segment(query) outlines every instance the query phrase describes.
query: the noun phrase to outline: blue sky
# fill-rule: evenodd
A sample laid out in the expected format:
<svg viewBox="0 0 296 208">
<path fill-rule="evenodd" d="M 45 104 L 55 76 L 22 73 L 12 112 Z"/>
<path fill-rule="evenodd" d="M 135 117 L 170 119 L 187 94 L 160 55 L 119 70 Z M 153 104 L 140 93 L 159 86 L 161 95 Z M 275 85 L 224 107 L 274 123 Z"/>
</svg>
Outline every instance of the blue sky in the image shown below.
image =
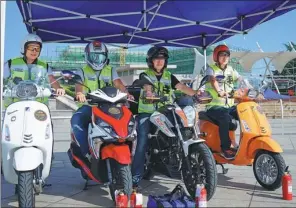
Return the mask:
<svg viewBox="0 0 296 208">
<path fill-rule="evenodd" d="M 224 41 L 227 44 L 254 50 L 258 50 L 256 43 L 258 41 L 264 51 L 269 52 L 276 51 L 285 50 L 283 43 L 290 41 L 296 42 L 296 28 L 295 24 L 296 18 L 296 10 L 295 10 L 260 25 L 245 36 L 240 35 L 234 36 Z M 10 58 L 15 57 L 20 55 L 20 45 L 23 38 L 27 33 L 27 31 L 21 17 L 19 10 L 18 10 L 16 2 L 12 1 L 7 1 L 6 8 L 6 21 L 5 44 L 5 60 Z M 47 52 L 53 52 L 57 45 L 61 46 L 65 44 L 45 44 L 42 55 Z"/>
</svg>

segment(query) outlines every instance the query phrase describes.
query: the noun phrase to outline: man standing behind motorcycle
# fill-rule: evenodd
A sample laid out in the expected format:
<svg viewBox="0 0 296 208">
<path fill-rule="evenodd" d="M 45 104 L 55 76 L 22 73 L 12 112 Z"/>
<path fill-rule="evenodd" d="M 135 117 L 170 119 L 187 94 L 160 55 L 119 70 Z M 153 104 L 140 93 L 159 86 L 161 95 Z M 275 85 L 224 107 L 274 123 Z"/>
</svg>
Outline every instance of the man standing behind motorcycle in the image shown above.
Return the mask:
<svg viewBox="0 0 296 208">
<path fill-rule="evenodd" d="M 28 34 L 22 42 L 20 51 L 23 56 L 24 57 L 20 57 L 8 60 L 4 65 L 4 74 L 3 79 L 6 80 L 10 79 L 13 80 L 18 77 L 24 80 L 33 80 L 35 75 L 31 73 L 31 70 L 34 65 L 36 65 L 42 68 L 47 71 L 49 82 L 52 83 L 52 87 L 56 90 L 56 94 L 61 96 L 65 94 L 65 91 L 59 84 L 55 79 L 52 72 L 51 67 L 49 67 L 47 63 L 38 59 L 40 55 L 42 47 L 42 42 L 41 38 L 37 35 L 33 34 Z M 5 107 L 16 101 L 10 98 L 6 98 L 4 102 Z M 45 99 L 41 102 L 48 104 L 48 99 Z"/>
<path fill-rule="evenodd" d="M 148 97 L 156 95 L 157 96 L 168 96 L 169 102 L 173 101 L 171 97 L 173 90 L 177 89 L 186 94 L 192 96 L 199 94 L 199 91 L 194 90 L 179 82 L 178 79 L 167 70 L 168 59 L 169 57 L 167 48 L 154 46 L 148 50 L 147 55 L 146 61 L 149 69 L 144 72 L 153 82 L 155 87 L 158 89 L 156 93 L 151 91 L 151 86 L 144 86 L 140 94 L 138 111 L 139 113 L 138 118 L 137 135 L 137 145 L 132 165 L 133 185 L 134 189 L 138 190 L 138 185 L 143 176 L 145 159 L 145 153 L 151 124 L 149 119 L 152 113 L 157 110 L 156 107 L 159 108 L 164 104 L 159 103 L 155 106 L 154 104 L 147 103 L 141 99 L 144 91 L 146 92 L 146 96 Z"/>
<path fill-rule="evenodd" d="M 242 76 L 239 75 L 238 72 L 229 65 L 230 52 L 229 48 L 225 45 L 218 45 L 214 50 L 213 55 L 213 59 L 215 64 L 209 66 L 206 71 L 206 75 L 210 75 L 210 82 L 207 83 L 205 89 L 209 93 L 210 93 L 213 99 L 210 103 L 206 105 L 207 115 L 219 123 L 219 133 L 221 144 L 221 155 L 227 159 L 233 159 L 236 153 L 236 149 L 231 148 L 231 141 L 229 135 L 229 124 L 233 116 L 237 120 L 237 114 L 234 105 L 234 98 L 227 98 L 228 94 L 232 91 L 234 86 L 234 82 L 243 81 Z M 225 76 L 224 80 L 218 82 L 214 77 L 218 75 L 223 75 Z"/>
<path fill-rule="evenodd" d="M 103 42 L 98 41 L 94 41 L 86 45 L 85 50 L 85 60 L 87 64 L 80 70 L 76 72 L 80 77 L 83 84 L 89 88 L 91 92 L 102 88 L 106 86 L 114 86 L 122 92 L 124 92 L 128 94 L 129 99 L 134 99 L 132 95 L 129 94 L 118 75 L 116 69 L 111 67 L 109 64 L 108 54 L 108 50 L 106 46 Z M 82 102 L 77 105 L 80 107 L 73 115 L 71 119 L 71 124 L 75 138 L 80 146 L 81 152 L 83 156 L 89 156 L 89 151 L 87 138 L 88 130 L 88 124 L 91 122 L 92 110 L 91 106 L 83 103 L 87 100 L 86 99 L 85 94 L 89 92 L 87 88 L 77 83 L 75 86 L 76 95 L 76 99 L 80 102 Z"/>
</svg>

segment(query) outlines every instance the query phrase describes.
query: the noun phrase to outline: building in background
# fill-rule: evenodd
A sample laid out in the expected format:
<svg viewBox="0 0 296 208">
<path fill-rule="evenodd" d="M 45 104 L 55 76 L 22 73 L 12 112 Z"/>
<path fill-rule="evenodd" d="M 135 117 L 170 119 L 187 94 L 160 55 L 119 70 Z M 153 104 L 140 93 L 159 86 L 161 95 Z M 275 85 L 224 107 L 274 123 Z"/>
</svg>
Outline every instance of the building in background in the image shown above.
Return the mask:
<svg viewBox="0 0 296 208">
<path fill-rule="evenodd" d="M 109 55 L 110 63 L 112 67 L 116 67 L 119 75 L 124 81 L 127 84 L 131 84 L 138 76 L 141 72 L 147 69 L 146 58 L 147 50 L 139 49 L 127 50 L 113 47 L 109 47 Z M 67 69 L 74 70 L 80 68 L 85 64 L 84 57 L 84 46 L 69 45 L 65 47 L 57 46 L 53 56 L 43 56 L 42 58 L 46 60 L 50 65 L 54 71 L 59 71 L 63 69 Z M 169 48 L 169 64 L 168 68 L 173 74 L 177 76 L 180 81 L 186 83 L 191 81 L 194 68 L 195 56 L 194 50 L 191 48 Z M 241 73 L 245 73 L 242 68 L 235 59 L 231 59 L 231 65 L 237 70 Z M 244 49 L 231 47 L 231 50 L 236 51 L 247 51 Z M 207 54 L 212 54 L 213 50 L 213 46 L 207 50 Z M 198 50 L 203 53 L 199 48 Z M 202 74 L 204 71 L 202 69 Z"/>
</svg>

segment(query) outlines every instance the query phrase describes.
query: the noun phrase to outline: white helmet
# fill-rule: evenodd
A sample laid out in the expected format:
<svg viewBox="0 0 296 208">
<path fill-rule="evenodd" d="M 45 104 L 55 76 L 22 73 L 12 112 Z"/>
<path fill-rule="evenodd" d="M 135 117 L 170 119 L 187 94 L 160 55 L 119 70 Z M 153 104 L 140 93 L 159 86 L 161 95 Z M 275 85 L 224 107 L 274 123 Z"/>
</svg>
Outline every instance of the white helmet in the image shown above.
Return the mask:
<svg viewBox="0 0 296 208">
<path fill-rule="evenodd" d="M 39 44 L 41 49 L 42 49 L 42 41 L 40 37 L 38 35 L 34 34 L 28 34 L 23 40 L 21 46 L 20 52 L 24 55 L 25 54 L 25 50 L 28 44 L 32 43 L 36 43 Z"/>
<path fill-rule="evenodd" d="M 92 68 L 97 71 L 102 70 L 107 63 L 108 65 L 109 60 L 108 59 L 108 50 L 105 44 L 99 41 L 92 41 L 92 42 L 87 44 L 85 48 L 85 60 L 88 65 Z"/>
</svg>

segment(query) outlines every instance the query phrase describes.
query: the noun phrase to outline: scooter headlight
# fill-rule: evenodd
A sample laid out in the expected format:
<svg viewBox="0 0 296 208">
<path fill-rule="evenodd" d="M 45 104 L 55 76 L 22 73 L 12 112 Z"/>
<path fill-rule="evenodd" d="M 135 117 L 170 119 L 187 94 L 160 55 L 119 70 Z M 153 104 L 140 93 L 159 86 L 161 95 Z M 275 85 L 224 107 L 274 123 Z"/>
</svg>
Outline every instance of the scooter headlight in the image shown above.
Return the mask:
<svg viewBox="0 0 296 208">
<path fill-rule="evenodd" d="M 189 128 L 190 127 L 194 126 L 195 122 L 196 113 L 194 108 L 191 106 L 186 106 L 183 110 L 183 111 L 185 114 L 187 118 L 188 124 Z"/>
</svg>

